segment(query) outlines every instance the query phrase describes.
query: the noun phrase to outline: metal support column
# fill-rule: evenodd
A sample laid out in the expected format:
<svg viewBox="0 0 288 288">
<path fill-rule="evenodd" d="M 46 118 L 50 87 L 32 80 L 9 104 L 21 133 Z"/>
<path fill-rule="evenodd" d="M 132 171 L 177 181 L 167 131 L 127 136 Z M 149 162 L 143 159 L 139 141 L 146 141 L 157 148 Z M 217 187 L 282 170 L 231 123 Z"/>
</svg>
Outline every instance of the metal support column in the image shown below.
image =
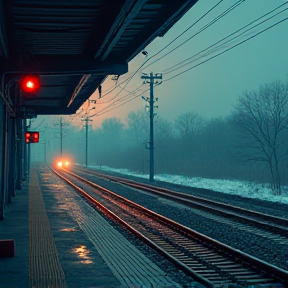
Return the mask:
<svg viewBox="0 0 288 288">
<path fill-rule="evenodd" d="M 0 220 L 4 220 L 4 208 L 7 201 L 7 109 L 3 102 L 2 102 L 0 98 L 0 152 Z"/>
<path fill-rule="evenodd" d="M 17 118 L 16 121 L 16 138 L 17 136 L 16 145 L 16 155 L 17 155 L 15 163 L 16 165 L 16 188 L 17 190 L 21 190 L 22 174 L 22 170 L 23 152 L 23 141 L 24 143 L 22 132 L 22 120 L 19 118 Z"/>
<path fill-rule="evenodd" d="M 8 118 L 7 129 L 7 181 L 7 194 L 8 198 L 7 199 L 8 203 L 12 203 L 12 196 L 15 196 L 15 153 L 16 149 L 15 140 L 15 118 Z"/>
<path fill-rule="evenodd" d="M 26 144 L 25 142 L 24 149 L 24 179 L 25 181 L 29 181 L 29 177 L 30 163 L 30 144 Z M 29 130 L 30 126 L 30 122 L 28 123 L 27 124 L 27 119 L 24 123 L 24 135 L 27 130 Z"/>
</svg>

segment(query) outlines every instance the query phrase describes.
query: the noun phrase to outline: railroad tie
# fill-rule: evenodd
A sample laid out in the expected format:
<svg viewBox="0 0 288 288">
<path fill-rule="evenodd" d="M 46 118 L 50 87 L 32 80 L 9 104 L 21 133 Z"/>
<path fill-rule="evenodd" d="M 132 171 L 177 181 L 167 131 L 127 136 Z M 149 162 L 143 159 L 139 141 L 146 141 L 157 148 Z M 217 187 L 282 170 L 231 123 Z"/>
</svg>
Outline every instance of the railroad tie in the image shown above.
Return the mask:
<svg viewBox="0 0 288 288">
<path fill-rule="evenodd" d="M 40 188 L 36 168 L 34 167 L 30 170 L 31 174 L 29 184 L 29 288 L 47 287 L 60 288 L 66 288 L 65 275 L 58 258 L 58 255 L 53 237 L 51 233 L 49 221 Z"/>
</svg>

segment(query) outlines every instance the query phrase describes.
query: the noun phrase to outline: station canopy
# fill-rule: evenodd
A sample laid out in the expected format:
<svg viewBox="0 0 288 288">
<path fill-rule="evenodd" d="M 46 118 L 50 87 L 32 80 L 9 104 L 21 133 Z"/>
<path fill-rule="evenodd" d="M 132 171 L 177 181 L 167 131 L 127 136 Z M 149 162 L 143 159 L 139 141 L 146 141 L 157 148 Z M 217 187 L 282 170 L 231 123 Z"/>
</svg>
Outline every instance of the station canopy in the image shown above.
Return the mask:
<svg viewBox="0 0 288 288">
<path fill-rule="evenodd" d="M 158 36 L 163 36 L 198 0 L 71 0 L 4 0 L 0 2 L 0 56 L 1 94 L 9 108 L 14 113 L 43 115 L 73 114 L 95 91 L 108 75 L 122 75 L 128 71 L 128 62 Z M 39 77 L 41 87 L 35 91 L 29 92 L 21 91 L 20 86 L 21 79 L 28 76 Z"/>
</svg>

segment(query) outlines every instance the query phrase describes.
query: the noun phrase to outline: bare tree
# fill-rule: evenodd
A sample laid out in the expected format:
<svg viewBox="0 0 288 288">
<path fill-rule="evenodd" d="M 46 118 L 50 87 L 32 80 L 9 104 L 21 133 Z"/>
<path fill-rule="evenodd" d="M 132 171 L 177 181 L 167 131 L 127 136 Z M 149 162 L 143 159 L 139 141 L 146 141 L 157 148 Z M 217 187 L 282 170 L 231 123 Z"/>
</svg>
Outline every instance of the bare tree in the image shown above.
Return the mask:
<svg viewBox="0 0 288 288">
<path fill-rule="evenodd" d="M 248 152 L 245 156 L 246 161 L 264 161 L 268 164 L 274 190 L 281 195 L 281 186 L 280 161 L 284 159 L 284 155 L 287 151 L 284 147 L 287 141 L 288 115 L 288 83 L 284 83 L 277 81 L 260 87 L 259 91 L 255 92 L 244 92 L 242 96 L 239 98 L 234 117 L 235 121 L 240 127 L 243 134 L 243 148 L 244 146 Z"/>
<path fill-rule="evenodd" d="M 205 120 L 195 112 L 187 112 L 185 113 L 180 115 L 175 121 L 175 126 L 176 130 L 181 138 L 189 138 L 202 131 L 205 126 Z"/>
<path fill-rule="evenodd" d="M 126 130 L 126 136 L 129 140 L 130 150 L 129 148 L 130 157 L 126 157 L 128 161 L 132 162 L 131 168 L 145 174 L 145 164 L 148 159 L 146 154 L 148 150 L 145 149 L 145 145 L 149 140 L 149 120 L 148 115 L 143 111 L 132 112 L 129 113 L 127 120 L 127 124 L 128 126 Z"/>
<path fill-rule="evenodd" d="M 176 141 L 178 143 L 174 153 L 175 163 L 178 167 L 181 167 L 179 173 L 183 173 L 187 175 L 196 175 L 196 170 L 198 169 L 199 149 L 198 141 L 199 137 L 204 130 L 206 123 L 204 119 L 195 112 L 191 111 L 182 114 L 176 118 L 175 122 L 174 122 Z"/>
<path fill-rule="evenodd" d="M 111 167 L 115 167 L 117 160 L 116 156 L 121 149 L 123 141 L 123 135 L 125 126 L 118 118 L 112 117 L 114 118 L 108 118 L 103 121 L 101 127 L 97 132 L 97 144 L 96 149 L 101 151 L 99 158 L 101 165 L 107 165 Z M 91 150 L 92 148 L 94 146 L 91 146 Z"/>
<path fill-rule="evenodd" d="M 155 122 L 155 138 L 157 141 L 162 140 L 166 141 L 167 139 L 171 139 L 173 136 L 173 130 L 172 126 L 170 122 L 160 117 L 157 117 L 157 119 Z"/>
<path fill-rule="evenodd" d="M 131 134 L 134 139 L 134 141 L 133 142 L 137 144 L 135 145 L 143 146 L 143 143 L 148 140 L 149 134 L 149 119 L 146 113 L 142 111 L 133 112 L 133 111 L 129 113 L 127 120 L 128 126 L 128 130 L 130 130 Z"/>
<path fill-rule="evenodd" d="M 169 121 L 157 116 L 157 118 L 155 121 L 155 157 L 155 171 L 158 173 L 167 172 L 167 167 L 175 165 L 174 152 L 174 147 L 173 142 L 174 144 L 173 126 Z"/>
</svg>

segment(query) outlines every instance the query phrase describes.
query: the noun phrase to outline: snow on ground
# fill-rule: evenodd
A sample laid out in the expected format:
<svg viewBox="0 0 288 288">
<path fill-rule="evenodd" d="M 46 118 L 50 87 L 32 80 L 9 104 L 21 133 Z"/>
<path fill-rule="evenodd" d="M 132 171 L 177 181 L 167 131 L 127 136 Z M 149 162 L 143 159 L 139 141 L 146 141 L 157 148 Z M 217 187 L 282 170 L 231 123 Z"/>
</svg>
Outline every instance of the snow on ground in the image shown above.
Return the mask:
<svg viewBox="0 0 288 288">
<path fill-rule="evenodd" d="M 283 187 L 283 192 L 281 196 L 274 195 L 273 191 L 270 189 L 268 184 L 264 184 L 252 183 L 245 181 L 240 181 L 209 179 L 197 177 L 191 177 L 176 175 L 160 174 L 162 175 L 155 175 L 154 179 L 156 180 L 178 184 L 188 186 L 200 188 L 210 189 L 224 193 L 231 194 L 240 195 L 244 197 L 247 197 L 265 200 L 284 204 L 288 204 L 288 186 Z M 101 170 L 111 171 L 128 175 L 149 179 L 149 174 L 138 174 L 132 171 L 125 169 L 118 169 L 110 168 L 106 166 L 101 166 Z M 95 168 L 100 169 L 100 167 L 98 166 L 89 165 L 89 168 Z"/>
</svg>

